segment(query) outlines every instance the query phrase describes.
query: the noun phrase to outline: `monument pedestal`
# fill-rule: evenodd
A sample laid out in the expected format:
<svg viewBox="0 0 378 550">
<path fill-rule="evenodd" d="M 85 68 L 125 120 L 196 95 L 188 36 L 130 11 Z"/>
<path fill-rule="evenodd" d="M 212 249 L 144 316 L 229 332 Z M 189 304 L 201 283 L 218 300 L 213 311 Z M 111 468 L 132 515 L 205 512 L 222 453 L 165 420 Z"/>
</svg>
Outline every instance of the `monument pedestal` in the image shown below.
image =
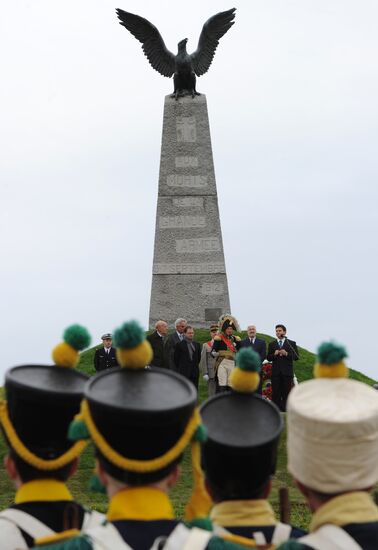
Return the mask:
<svg viewBox="0 0 378 550">
<path fill-rule="evenodd" d="M 193 98 L 189 96 L 176 101 L 167 95 L 165 99 L 155 238 L 149 324 L 152 328 L 158 319 L 165 319 L 171 327 L 176 318 L 183 317 L 196 327 L 208 327 L 211 322 L 218 321 L 221 314 L 230 312 L 230 306 L 219 214 L 206 99 L 205 94 Z"/>
</svg>

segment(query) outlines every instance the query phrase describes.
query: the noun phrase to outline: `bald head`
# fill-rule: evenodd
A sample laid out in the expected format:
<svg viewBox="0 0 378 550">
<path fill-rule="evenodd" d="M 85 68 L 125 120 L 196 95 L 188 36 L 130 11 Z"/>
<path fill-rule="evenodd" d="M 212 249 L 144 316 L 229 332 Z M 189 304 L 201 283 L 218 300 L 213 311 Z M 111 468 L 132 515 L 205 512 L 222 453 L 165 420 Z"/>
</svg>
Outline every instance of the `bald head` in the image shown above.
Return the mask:
<svg viewBox="0 0 378 550">
<path fill-rule="evenodd" d="M 167 334 L 168 330 L 168 325 L 166 321 L 162 320 L 158 320 L 155 325 L 155 329 L 163 336 L 164 336 Z"/>
<path fill-rule="evenodd" d="M 249 325 L 247 328 L 247 333 L 249 338 L 255 338 L 256 336 L 256 326 L 254 325 Z"/>
</svg>

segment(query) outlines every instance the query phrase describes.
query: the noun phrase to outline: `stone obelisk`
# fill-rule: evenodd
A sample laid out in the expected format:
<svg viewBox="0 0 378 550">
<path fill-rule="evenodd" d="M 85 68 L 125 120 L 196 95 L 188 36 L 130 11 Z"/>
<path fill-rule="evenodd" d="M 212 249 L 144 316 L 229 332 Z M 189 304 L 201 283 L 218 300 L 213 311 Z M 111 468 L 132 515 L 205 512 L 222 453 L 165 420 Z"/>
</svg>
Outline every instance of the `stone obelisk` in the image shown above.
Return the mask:
<svg viewBox="0 0 378 550">
<path fill-rule="evenodd" d="M 158 319 L 165 319 L 171 327 L 176 318 L 183 317 L 196 327 L 207 327 L 210 322 L 218 321 L 221 314 L 231 312 L 224 256 L 207 108 L 206 95 L 190 96 L 183 97 L 176 101 L 167 95 L 165 99 L 155 236 L 152 285 L 149 320 L 151 329 Z"/>
</svg>

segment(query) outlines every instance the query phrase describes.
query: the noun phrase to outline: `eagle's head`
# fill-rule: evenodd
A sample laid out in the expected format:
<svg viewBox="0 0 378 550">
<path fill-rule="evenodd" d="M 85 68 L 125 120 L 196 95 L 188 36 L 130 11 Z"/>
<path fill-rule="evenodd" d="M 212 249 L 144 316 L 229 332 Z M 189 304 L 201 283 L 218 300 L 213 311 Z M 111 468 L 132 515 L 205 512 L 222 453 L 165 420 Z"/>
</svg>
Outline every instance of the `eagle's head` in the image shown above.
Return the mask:
<svg viewBox="0 0 378 550">
<path fill-rule="evenodd" d="M 188 39 L 186 38 L 182 40 L 178 43 L 178 48 L 180 52 L 180 50 L 184 50 L 186 49 L 186 45 L 188 41 Z"/>
</svg>

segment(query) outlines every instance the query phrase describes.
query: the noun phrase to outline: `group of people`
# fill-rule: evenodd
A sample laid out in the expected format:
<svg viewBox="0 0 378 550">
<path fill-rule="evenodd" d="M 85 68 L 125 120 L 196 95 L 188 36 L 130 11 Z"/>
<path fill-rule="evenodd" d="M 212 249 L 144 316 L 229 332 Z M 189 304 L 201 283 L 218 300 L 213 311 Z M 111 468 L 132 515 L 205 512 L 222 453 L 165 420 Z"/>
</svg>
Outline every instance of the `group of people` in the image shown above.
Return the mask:
<svg viewBox="0 0 378 550">
<path fill-rule="evenodd" d="M 369 493 L 378 481 L 378 392 L 365 384 L 348 378 L 344 348 L 329 342 L 320 346 L 313 379 L 299 384 L 290 392 L 287 405 L 287 436 L 288 468 L 313 513 L 309 534 L 277 520 L 268 500 L 276 465 L 279 441 L 284 426 L 283 417 L 277 406 L 259 396 L 261 356 L 247 345 L 237 351 L 227 384 L 230 389 L 208 399 L 197 409 L 197 392 L 192 382 L 173 370 L 152 366 L 153 349 L 140 326 L 131 320 L 115 331 L 114 338 L 118 367 L 104 370 L 90 379 L 74 369 L 80 351 L 89 345 L 88 332 L 77 324 L 66 329 L 63 342 L 53 350 L 54 365 L 25 365 L 8 369 L 5 381 L 5 398 L 0 407 L 0 424 L 9 451 L 5 459 L 6 470 L 16 489 L 14 504 L 0 513 L 0 549 L 19 550 L 35 547 L 47 550 L 150 550 L 276 548 L 283 550 L 376 550 L 378 539 L 378 510 Z M 107 517 L 87 509 L 73 500 L 66 483 L 77 469 L 80 454 L 91 439 L 97 468 L 92 484 L 106 491 L 108 498 Z M 178 480 L 183 452 L 190 443 L 193 468 L 192 494 L 186 506 L 186 523 L 176 520 L 168 493 Z M 217 361 L 227 351 L 214 334 L 214 342 L 219 342 Z"/>
<path fill-rule="evenodd" d="M 183 317 L 176 320 L 174 332 L 168 336 L 168 323 L 163 320 L 158 320 L 155 326 L 155 331 L 147 337 L 153 349 L 153 358 L 151 364 L 161 368 L 168 368 L 181 374 L 190 380 L 198 390 L 199 377 L 201 372 L 207 383 L 209 396 L 229 389 L 229 377 L 235 365 L 235 353 L 244 347 L 253 349 L 259 356 L 262 364 L 266 360 L 272 363 L 272 399 L 281 411 L 286 411 L 286 404 L 289 393 L 293 386 L 294 375 L 293 362 L 299 359 L 299 355 L 296 343 L 286 337 L 286 327 L 280 323 L 275 326 L 276 338 L 269 343 L 267 348 L 265 341 L 257 336 L 255 325 L 249 325 L 247 329 L 247 337 L 243 339 L 233 333 L 239 330 L 238 321 L 231 315 L 222 315 L 218 323 L 210 326 L 210 340 L 201 346 L 194 338 L 194 330 Z M 257 391 L 262 394 L 262 382 Z"/>
<path fill-rule="evenodd" d="M 197 395 L 193 382 L 171 369 L 152 366 L 153 351 L 140 326 L 131 320 L 115 331 L 114 338 L 118 367 L 104 370 L 90 379 L 73 368 L 78 359 L 78 352 L 89 345 L 88 332 L 78 325 L 67 328 L 62 342 L 53 351 L 54 365 L 26 365 L 12 368 L 6 373 L 5 398 L 0 407 L 0 423 L 9 450 L 5 460 L 6 471 L 16 487 L 15 503 L 0 513 L 1 550 L 18 550 L 35 547 L 47 550 L 197 549 L 278 548 L 282 550 L 376 549 L 378 538 L 378 509 L 368 492 L 378 481 L 378 393 L 367 385 L 347 378 L 344 349 L 332 343 L 320 345 L 314 379 L 300 384 L 291 391 L 288 400 L 288 467 L 313 514 L 309 534 L 277 520 L 268 500 L 276 465 L 279 441 L 284 424 L 279 408 L 258 394 L 262 356 L 248 346 L 241 347 L 233 357 L 234 363 L 227 381 L 228 390 L 209 398 L 197 409 Z M 76 472 L 80 455 L 89 440 L 93 443 L 97 471 L 92 483 L 106 490 L 109 501 L 106 516 L 87 510 L 73 499 L 65 482 Z M 176 520 L 168 493 L 178 481 L 184 448 L 190 444 L 193 465 L 192 495 L 186 506 L 186 523 Z M 219 343 L 216 359 L 228 357 L 222 336 L 213 341 Z"/>
</svg>

